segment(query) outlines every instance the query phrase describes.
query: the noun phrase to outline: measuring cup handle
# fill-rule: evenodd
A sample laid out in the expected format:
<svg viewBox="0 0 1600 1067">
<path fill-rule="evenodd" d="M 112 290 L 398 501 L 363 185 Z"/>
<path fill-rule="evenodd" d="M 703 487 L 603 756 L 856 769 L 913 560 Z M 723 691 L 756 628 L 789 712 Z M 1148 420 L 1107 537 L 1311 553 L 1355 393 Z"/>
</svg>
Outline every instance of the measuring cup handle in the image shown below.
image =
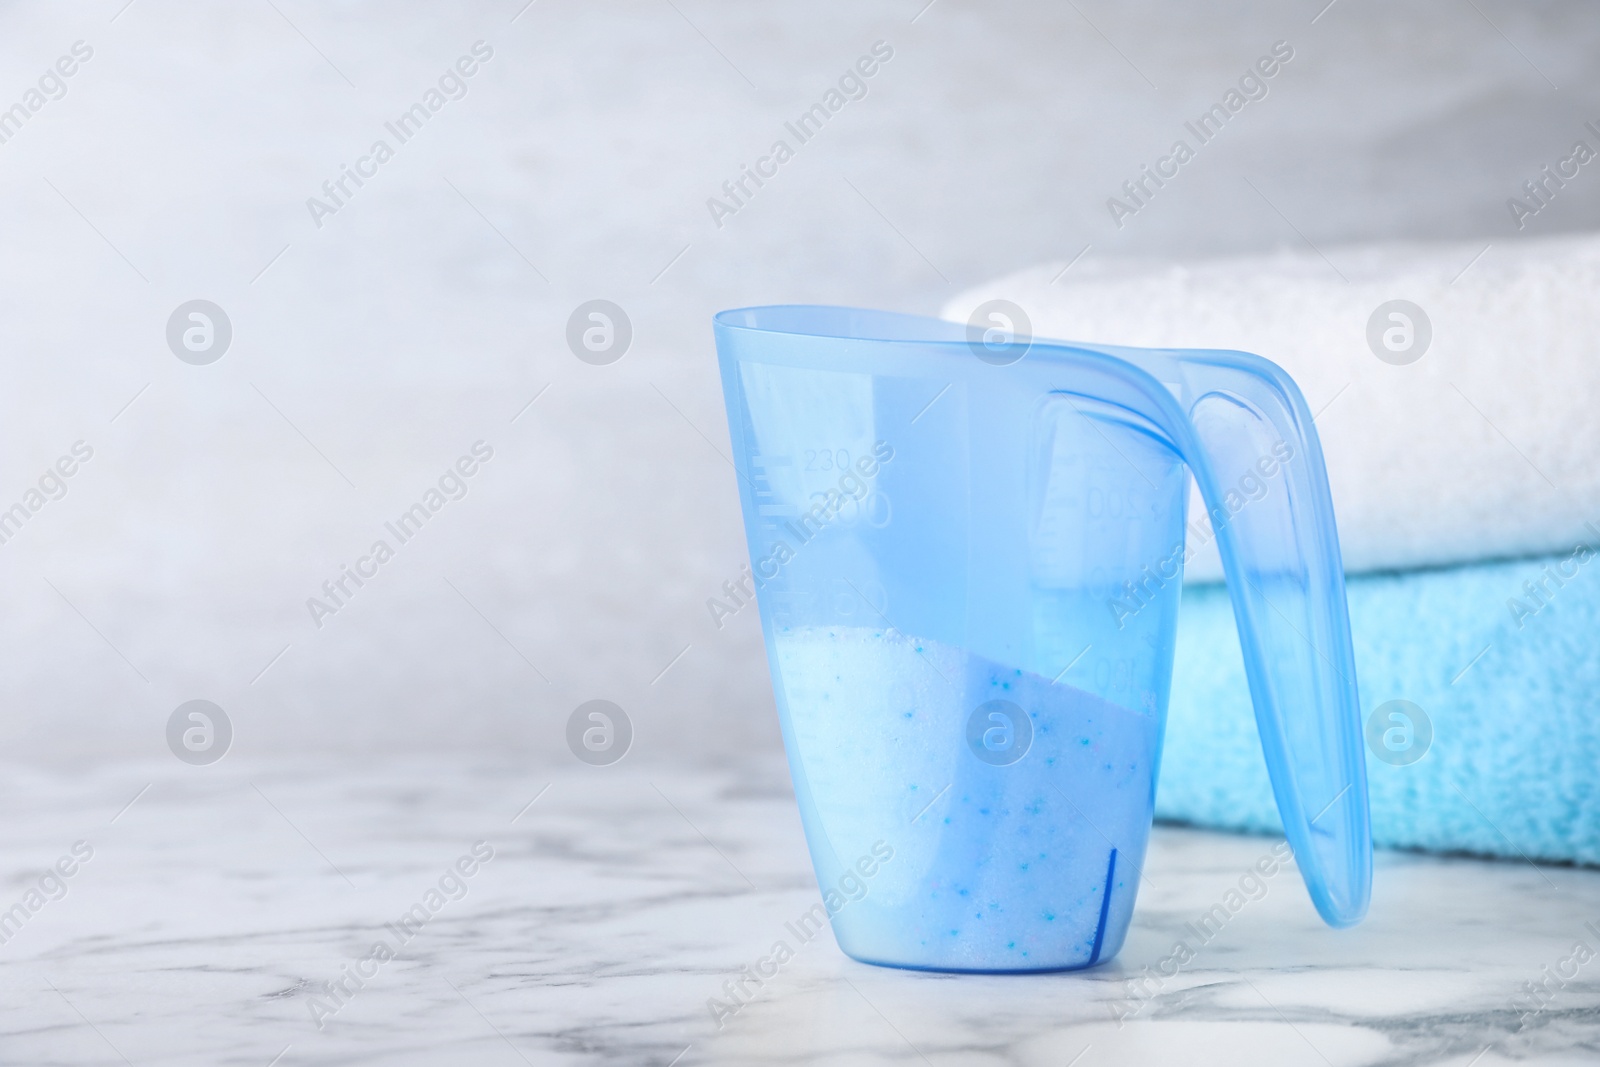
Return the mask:
<svg viewBox="0 0 1600 1067">
<path fill-rule="evenodd" d="M 1317 909 L 1330 926 L 1349 926 L 1363 918 L 1370 898 L 1371 841 L 1359 705 L 1341 559 L 1323 455 L 1308 407 L 1295 384 L 1280 368 L 1261 358 L 1235 352 L 1173 353 L 1186 381 L 1184 402 L 1201 454 L 1187 457 L 1205 502 L 1225 569 L 1260 735 L 1284 828 Z"/>
</svg>

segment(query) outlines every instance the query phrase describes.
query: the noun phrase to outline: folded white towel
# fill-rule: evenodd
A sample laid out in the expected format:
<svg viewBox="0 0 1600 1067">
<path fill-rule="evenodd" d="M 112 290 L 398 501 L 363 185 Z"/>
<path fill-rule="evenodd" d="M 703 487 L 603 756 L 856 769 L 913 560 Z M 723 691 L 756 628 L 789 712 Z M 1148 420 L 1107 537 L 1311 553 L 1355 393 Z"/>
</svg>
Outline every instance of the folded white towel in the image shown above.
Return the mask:
<svg viewBox="0 0 1600 1067">
<path fill-rule="evenodd" d="M 1348 247 L 1180 264 L 1096 262 L 1092 254 L 1064 273 L 1061 263 L 1029 269 L 964 293 L 944 308 L 945 317 L 965 322 L 983 300 L 1012 300 L 1031 319 L 1033 336 L 1139 346 L 1241 349 L 1274 360 L 1294 377 L 1314 414 L 1325 454 L 1347 571 L 1394 569 L 1557 551 L 1592 536 L 1582 524 L 1600 516 L 1600 236 L 1582 236 L 1484 246 L 1486 242 Z M 1190 580 L 1214 579 L 1221 573 L 1213 547 L 1190 563 Z M 1391 304 L 1407 300 L 1423 314 Z"/>
</svg>

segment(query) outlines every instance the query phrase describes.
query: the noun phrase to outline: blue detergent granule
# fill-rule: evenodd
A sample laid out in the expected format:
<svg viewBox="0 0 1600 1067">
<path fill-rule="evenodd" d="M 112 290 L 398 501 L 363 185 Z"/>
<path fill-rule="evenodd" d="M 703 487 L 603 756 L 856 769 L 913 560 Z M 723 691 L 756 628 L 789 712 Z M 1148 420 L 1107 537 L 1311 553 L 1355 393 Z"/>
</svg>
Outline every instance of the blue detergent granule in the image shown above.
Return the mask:
<svg viewBox="0 0 1600 1067">
<path fill-rule="evenodd" d="M 831 886 L 880 840 L 895 852 L 865 883 L 865 895 L 842 906 L 832 920 L 842 948 L 861 959 L 912 966 L 984 970 L 1081 966 L 1114 953 L 1127 926 L 1149 830 L 1157 733 L 1155 716 L 1121 707 L 1083 690 L 929 640 L 866 628 L 802 628 L 775 634 L 779 700 L 810 848 L 821 884 Z M 1031 738 L 1025 754 L 1006 766 L 984 761 L 973 748 L 972 713 L 992 700 L 1005 700 L 1026 714 Z"/>
</svg>

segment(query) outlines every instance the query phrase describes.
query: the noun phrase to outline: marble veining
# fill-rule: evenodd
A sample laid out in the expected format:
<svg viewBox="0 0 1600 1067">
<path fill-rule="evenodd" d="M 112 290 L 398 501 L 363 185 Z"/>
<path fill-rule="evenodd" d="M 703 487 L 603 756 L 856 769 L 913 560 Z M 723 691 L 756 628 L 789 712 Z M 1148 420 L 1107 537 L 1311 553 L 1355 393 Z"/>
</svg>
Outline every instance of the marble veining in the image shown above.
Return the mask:
<svg viewBox="0 0 1600 1067">
<path fill-rule="evenodd" d="M 1050 1064 L 1408 1064 L 1593 1063 L 1600 1054 L 1600 964 L 1575 948 L 1600 949 L 1600 871 L 1468 859 L 1380 853 L 1370 919 L 1349 932 L 1323 927 L 1291 866 L 1251 879 L 1275 841 L 1166 827 L 1155 830 L 1128 942 L 1115 960 L 1087 972 L 999 977 L 902 972 L 859 965 L 840 954 L 828 932 L 800 938 L 793 923 L 819 900 L 783 765 L 764 756 L 734 770 L 690 772 L 626 761 L 609 768 L 521 768 L 446 757 L 375 764 L 226 761 L 208 768 L 121 764 L 66 775 L 14 768 L 0 791 L 6 863 L 0 894 L 1 1064 L 322 1064 Z"/>
</svg>

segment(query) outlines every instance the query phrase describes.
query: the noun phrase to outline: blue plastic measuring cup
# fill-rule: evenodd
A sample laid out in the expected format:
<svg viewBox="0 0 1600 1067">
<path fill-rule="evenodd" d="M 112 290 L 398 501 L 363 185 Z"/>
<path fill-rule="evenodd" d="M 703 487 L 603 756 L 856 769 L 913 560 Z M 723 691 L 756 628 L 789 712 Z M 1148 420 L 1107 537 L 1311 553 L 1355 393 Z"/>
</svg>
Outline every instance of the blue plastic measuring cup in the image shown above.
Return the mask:
<svg viewBox="0 0 1600 1067">
<path fill-rule="evenodd" d="M 791 773 L 826 913 L 842 950 L 863 962 L 938 970 L 1021 971 L 1089 967 L 1119 950 L 1131 916 L 1153 812 L 1184 559 L 1205 527 L 1186 522 L 1188 476 L 1199 482 L 1227 575 L 1260 733 L 1286 834 L 1317 910 L 1334 927 L 1359 922 L 1370 898 L 1371 844 L 1359 714 L 1340 556 L 1323 460 L 1309 411 L 1293 381 L 1271 362 L 1241 352 L 1145 350 L 1043 341 L 906 315 L 830 307 L 781 306 L 722 311 L 714 323 L 757 598 Z"/>
</svg>

